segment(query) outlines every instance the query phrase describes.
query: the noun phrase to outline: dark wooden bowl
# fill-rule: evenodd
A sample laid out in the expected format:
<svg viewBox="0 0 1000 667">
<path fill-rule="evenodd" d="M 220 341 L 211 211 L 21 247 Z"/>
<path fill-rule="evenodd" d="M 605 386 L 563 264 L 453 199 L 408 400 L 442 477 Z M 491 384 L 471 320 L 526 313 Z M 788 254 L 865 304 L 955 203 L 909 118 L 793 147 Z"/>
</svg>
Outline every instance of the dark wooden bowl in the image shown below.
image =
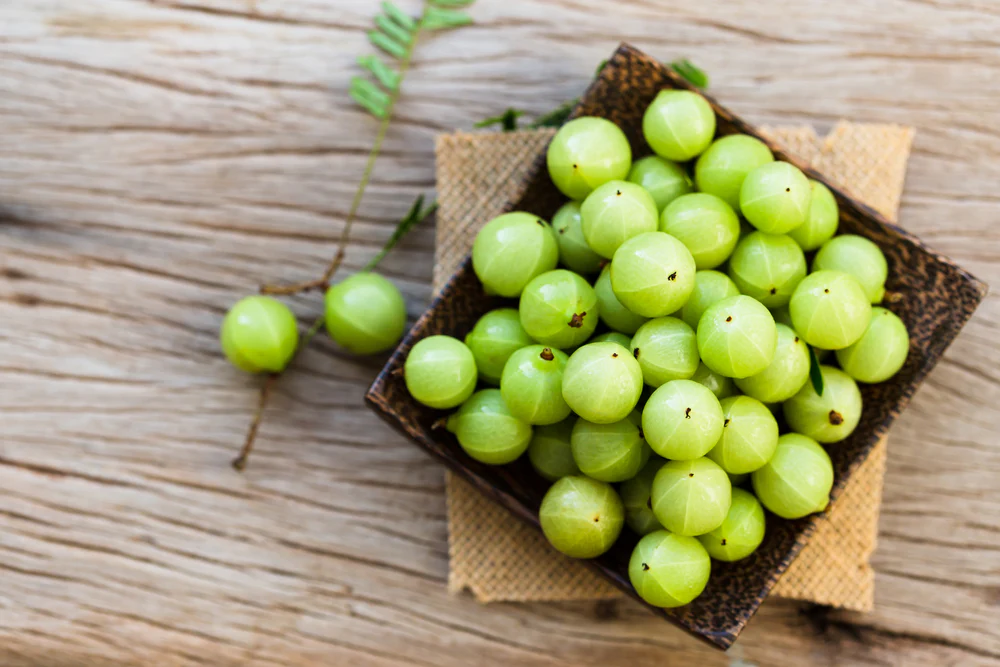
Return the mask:
<svg viewBox="0 0 1000 667">
<path fill-rule="evenodd" d="M 864 408 L 861 422 L 850 438 L 829 448 L 835 470 L 834 503 L 853 472 L 860 466 L 984 297 L 987 286 L 948 260 L 928 250 L 919 240 L 892 224 L 872 209 L 854 200 L 760 135 L 758 131 L 709 98 L 717 115 L 719 135 L 742 133 L 757 137 L 769 145 L 778 158 L 800 166 L 810 177 L 825 183 L 836 196 L 840 209 L 840 232 L 863 235 L 879 245 L 890 263 L 887 290 L 899 298 L 886 305 L 903 319 L 911 335 L 911 347 L 904 368 L 887 383 L 862 386 Z M 402 342 L 366 394 L 367 403 L 390 424 L 486 494 L 525 521 L 538 527 L 538 506 L 549 484 L 535 473 L 525 459 L 503 467 L 487 466 L 466 456 L 451 433 L 432 426 L 444 413 L 421 406 L 408 395 L 402 375 L 404 361 L 411 347 L 423 337 L 444 333 L 462 340 L 478 318 L 491 309 L 512 303 L 486 296 L 467 258 Z M 795 521 L 782 520 L 768 513 L 766 539 L 754 555 L 734 564 L 713 562 L 710 582 L 704 593 L 693 603 L 675 610 L 650 609 L 722 649 L 729 647 L 813 532 L 821 517 L 816 515 Z M 690 85 L 665 66 L 625 44 L 618 49 L 576 107 L 573 116 L 598 116 L 610 119 L 626 132 L 636 157 L 651 153 L 641 134 L 643 112 L 662 88 L 691 89 Z M 523 198 L 509 203 L 506 210 L 524 210 L 548 219 L 566 199 L 549 180 L 543 156 L 538 160 Z M 625 592 L 637 598 L 627 575 L 627 564 L 637 537 L 626 529 L 612 550 L 590 564 Z"/>
</svg>

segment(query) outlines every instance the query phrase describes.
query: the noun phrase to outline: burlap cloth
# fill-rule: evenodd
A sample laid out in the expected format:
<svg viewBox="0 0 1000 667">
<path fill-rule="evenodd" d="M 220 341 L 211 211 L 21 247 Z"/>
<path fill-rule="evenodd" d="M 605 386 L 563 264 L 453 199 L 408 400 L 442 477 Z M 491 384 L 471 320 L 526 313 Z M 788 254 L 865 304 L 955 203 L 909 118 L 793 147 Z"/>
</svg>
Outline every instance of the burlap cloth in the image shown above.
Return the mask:
<svg viewBox="0 0 1000 667">
<path fill-rule="evenodd" d="M 555 601 L 614 598 L 623 595 L 589 568 L 552 550 L 538 531 L 522 523 L 451 472 L 447 477 L 450 569 L 449 590 L 469 589 L 479 601 Z M 554 130 L 506 133 L 454 134 L 439 136 L 436 147 L 438 202 L 435 285 L 442 285 L 470 249 L 477 230 L 500 212 L 505 203 L 519 196 L 535 158 L 543 152 Z M 850 481 L 843 494 L 774 589 L 775 595 L 863 611 L 872 610 L 874 586 L 869 557 L 875 547 L 886 454 L 886 440 L 882 440 Z M 764 128 L 767 133 L 860 200 L 866 202 L 892 220 L 896 218 L 914 130 L 906 127 L 840 122 L 826 138 L 818 137 L 812 128 Z"/>
</svg>

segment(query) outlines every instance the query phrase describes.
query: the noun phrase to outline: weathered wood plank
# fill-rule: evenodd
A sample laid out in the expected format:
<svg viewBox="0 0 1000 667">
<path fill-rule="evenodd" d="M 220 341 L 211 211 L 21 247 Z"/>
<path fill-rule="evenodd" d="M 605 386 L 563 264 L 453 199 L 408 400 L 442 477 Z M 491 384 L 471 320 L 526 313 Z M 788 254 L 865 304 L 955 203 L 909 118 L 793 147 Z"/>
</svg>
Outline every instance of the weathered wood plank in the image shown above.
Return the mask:
<svg viewBox="0 0 1000 667">
<path fill-rule="evenodd" d="M 446 540 L 441 470 L 366 412 L 359 398 L 381 360 L 356 360 L 320 339 L 277 390 L 251 470 L 241 477 L 227 467 L 254 403 L 254 381 L 232 371 L 217 355 L 216 330 L 227 305 L 262 282 L 312 278 L 331 254 L 375 127 L 343 94 L 377 3 L 363 0 L 203 0 L 187 2 L 29 0 L 0 6 L 0 519 L 0 660 L 5 664 L 301 665 L 306 664 L 662 664 L 665 658 L 702 664 L 983 665 L 1000 663 L 1000 498 L 996 495 L 1000 305 L 989 297 L 893 432 L 877 553 L 877 609 L 871 616 L 806 614 L 795 604 L 769 602 L 728 656 L 716 654 L 630 605 L 481 605 L 445 594 Z M 1000 133 L 993 122 L 1000 103 L 1000 11 L 988 0 L 866 0 L 850 3 L 780 0 L 717 3 L 482 0 L 472 8 L 477 24 L 423 43 L 348 251 L 346 267 L 357 268 L 376 252 L 414 196 L 433 187 L 433 136 L 514 105 L 538 114 L 579 93 L 597 62 L 624 38 L 662 57 L 689 56 L 713 74 L 713 90 L 725 103 L 759 123 L 814 123 L 822 132 L 839 118 L 910 123 L 919 129 L 901 214 L 903 224 L 989 282 L 1000 282 Z M 429 294 L 433 231 L 425 227 L 406 240 L 384 265 L 418 315 Z M 303 318 L 317 311 L 319 297 L 292 300 Z"/>
</svg>

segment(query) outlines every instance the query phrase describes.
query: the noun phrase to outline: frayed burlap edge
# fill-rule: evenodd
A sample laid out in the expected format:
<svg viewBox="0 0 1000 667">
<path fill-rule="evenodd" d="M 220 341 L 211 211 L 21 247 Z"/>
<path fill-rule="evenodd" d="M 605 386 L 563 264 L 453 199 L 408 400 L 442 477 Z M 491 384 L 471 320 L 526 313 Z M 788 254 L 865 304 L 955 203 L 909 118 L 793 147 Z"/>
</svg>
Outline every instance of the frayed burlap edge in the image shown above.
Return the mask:
<svg viewBox="0 0 1000 667">
<path fill-rule="evenodd" d="M 449 523 L 450 591 L 469 589 L 479 601 L 555 601 L 615 598 L 622 594 L 582 564 L 553 551 L 538 531 L 523 524 L 458 477 L 447 473 L 447 492 Z M 461 133 L 439 136 L 437 144 L 438 221 L 434 285 L 442 284 L 467 254 L 478 229 L 521 193 L 535 158 L 543 152 L 554 131 L 540 130 L 509 133 L 467 134 Z M 774 595 L 862 611 L 873 607 L 874 580 L 868 560 L 875 547 L 887 447 L 883 438 L 846 486 L 844 493 L 774 589 Z M 892 220 L 896 220 L 914 130 L 893 125 L 840 123 L 825 137 L 818 137 L 812 128 L 765 128 L 766 133 L 860 200 L 866 202 Z"/>
</svg>

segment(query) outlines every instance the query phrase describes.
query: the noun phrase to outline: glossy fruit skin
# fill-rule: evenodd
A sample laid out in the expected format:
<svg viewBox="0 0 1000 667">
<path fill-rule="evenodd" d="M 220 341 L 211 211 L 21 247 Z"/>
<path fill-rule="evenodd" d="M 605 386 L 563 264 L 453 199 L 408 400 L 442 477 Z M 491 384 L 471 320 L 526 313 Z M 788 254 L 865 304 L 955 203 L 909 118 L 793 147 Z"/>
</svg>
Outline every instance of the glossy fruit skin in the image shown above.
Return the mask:
<svg viewBox="0 0 1000 667">
<path fill-rule="evenodd" d="M 689 380 L 674 380 L 659 387 L 649 398 L 643 410 L 642 419 L 644 436 L 655 453 L 668 459 L 679 460 L 698 459 L 710 451 L 723 435 L 723 412 L 719 401 L 711 391 L 703 385 Z"/>
<path fill-rule="evenodd" d="M 566 476 L 581 475 L 580 471 L 573 458 L 571 444 L 571 432 L 577 418 L 572 416 L 561 422 L 550 425 L 537 426 L 533 430 L 533 435 L 528 450 L 529 459 L 536 472 L 544 478 L 553 482 Z"/>
<path fill-rule="evenodd" d="M 833 194 L 826 186 L 819 182 L 811 179 L 812 195 L 809 211 L 805 223 L 787 233 L 800 245 L 805 252 L 815 250 L 835 236 L 839 223 L 839 207 Z"/>
<path fill-rule="evenodd" d="M 745 394 L 765 403 L 778 403 L 787 400 L 796 394 L 809 379 L 810 360 L 808 348 L 803 340 L 797 335 L 793 329 L 783 324 L 776 324 L 777 334 L 777 343 L 774 357 L 768 367 L 755 375 L 735 380 L 736 386 Z"/>
<path fill-rule="evenodd" d="M 745 218 L 759 230 L 773 234 L 786 234 L 804 223 L 808 216 L 812 193 L 812 189 L 808 179 L 801 170 L 786 162 L 777 161 L 762 165 L 749 173 L 741 186 L 740 207 Z"/>
<path fill-rule="evenodd" d="M 787 519 L 797 519 L 825 509 L 828 503 L 834 477 L 832 463 L 828 454 L 815 440 L 798 433 L 789 433 L 780 437 L 774 456 L 767 464 L 752 474 L 752 482 L 755 494 L 764 507 L 780 517 Z"/>
<path fill-rule="evenodd" d="M 853 276 L 840 271 L 820 270 L 810 274 L 799 283 L 789 303 L 789 311 L 795 330 L 809 345 L 823 349 L 835 350 L 847 347 L 861 338 L 868 326 L 871 316 L 871 305 L 862 287 Z"/>
<path fill-rule="evenodd" d="M 592 250 L 602 257 L 610 259 L 618 248 L 627 240 L 642 233 L 656 231 L 659 219 L 659 214 L 652 196 L 640 186 L 630 182 L 617 180 L 608 182 L 594 190 L 581 204 L 581 228 L 587 244 Z"/>
<path fill-rule="evenodd" d="M 662 90 L 643 114 L 643 133 L 647 142 L 655 153 L 663 158 L 677 162 L 684 162 L 693 158 L 702 153 L 711 144 L 716 128 L 716 117 L 711 107 L 704 97 L 691 91 L 675 90 Z"/>
<path fill-rule="evenodd" d="M 574 460 L 582 473 L 591 478 L 606 482 L 623 482 L 636 476 L 648 460 L 651 452 L 642 435 L 640 414 L 634 410 L 629 416 L 622 420 L 609 424 L 596 424 L 581 418 L 574 425 L 571 437 L 571 443 Z"/>
<path fill-rule="evenodd" d="M 707 456 L 721 467 L 729 474 L 745 474 L 750 473 L 766 464 L 774 454 L 779 435 L 779 427 L 771 411 L 761 402 L 748 396 L 735 396 L 721 400 L 724 423 L 721 436 Z"/>
<path fill-rule="evenodd" d="M 663 210 L 660 220 L 659 230 L 673 236 L 682 242 L 691 253 L 699 270 L 712 269 L 726 261 L 732 253 L 740 237 L 740 225 L 737 215 L 727 203 L 714 195 L 703 193 L 692 193 L 677 198 Z"/>
<path fill-rule="evenodd" d="M 884 286 L 888 273 L 888 266 L 885 256 L 876 244 L 861 236 L 844 234 L 830 239 L 818 250 L 812 264 L 813 271 L 828 270 L 842 271 L 851 275 L 858 280 L 872 304 L 881 303 L 885 291 Z"/>
<path fill-rule="evenodd" d="M 709 389 L 720 401 L 736 393 L 736 389 L 732 379 L 714 372 L 702 362 L 699 365 L 693 376 L 689 379 L 702 385 Z"/>
<path fill-rule="evenodd" d="M 790 429 L 823 443 L 833 443 L 841 441 L 852 433 L 859 423 L 862 410 L 862 398 L 858 387 L 854 379 L 840 369 L 825 365 L 820 367 L 823 379 L 823 396 L 818 396 L 811 382 L 807 382 L 797 394 L 783 403 L 783 412 Z"/>
<path fill-rule="evenodd" d="M 725 274 L 717 271 L 705 270 L 696 272 L 695 281 L 695 286 L 688 300 L 684 305 L 680 315 L 681 319 L 694 329 L 697 329 L 698 323 L 705 310 L 714 303 L 723 299 L 740 295 L 740 291 L 736 284 Z"/>
<path fill-rule="evenodd" d="M 634 477 L 622 483 L 620 489 L 620 493 L 625 510 L 626 523 L 635 532 L 641 536 L 662 528 L 652 511 L 651 493 L 653 480 L 660 467 L 666 462 L 658 456 L 651 456 L 640 472 Z"/>
<path fill-rule="evenodd" d="M 547 153 L 547 163 L 549 174 L 557 188 L 571 199 L 582 200 L 595 189 L 608 181 L 625 179 L 631 167 L 631 148 L 623 132 L 612 122 L 602 118 L 592 117 L 582 117 L 570 121 L 561 127 L 550 144 Z"/>
<path fill-rule="evenodd" d="M 623 243 L 615 254 L 611 267 L 610 276 L 612 288 L 620 303 L 633 312 L 644 317 L 660 317 L 672 314 L 684 305 L 694 290 L 696 266 L 689 250 L 676 238 L 661 232 L 651 232 L 634 237 Z"/>
<path fill-rule="evenodd" d="M 753 297 L 769 308 L 776 308 L 786 305 L 798 284 L 805 278 L 807 271 L 805 256 L 798 244 L 787 235 L 770 234 L 758 231 L 750 234 L 741 240 L 734 251 L 729 263 L 729 275 L 743 294 Z"/>
<path fill-rule="evenodd" d="M 735 134 L 717 139 L 698 159 L 695 168 L 695 180 L 699 191 L 717 196 L 736 210 L 740 204 L 740 192 L 742 184 L 749 172 L 758 167 L 774 161 L 773 153 L 762 141 L 747 135 Z"/>
<path fill-rule="evenodd" d="M 905 325 L 897 315 L 883 308 L 874 307 L 869 325 L 862 337 L 850 346 L 836 351 L 837 360 L 843 370 L 857 381 L 868 383 L 884 382 L 893 376 L 904 366 L 909 350 L 909 336 Z"/>
<path fill-rule="evenodd" d="M 610 341 L 583 345 L 570 356 L 563 374 L 563 397 L 575 413 L 590 422 L 604 424 L 616 422 L 627 417 L 638 403 L 643 385 L 641 368 L 628 349 Z"/>
<path fill-rule="evenodd" d="M 631 337 L 616 331 L 612 331 L 593 336 L 587 343 L 606 342 L 614 342 L 628 349 L 631 344 Z"/>
<path fill-rule="evenodd" d="M 539 517 L 542 531 L 552 546 L 562 553 L 571 557 L 587 559 L 596 557 L 607 551 L 619 536 L 624 523 L 624 508 L 618 495 L 609 484 L 581 476 L 569 476 L 556 481 L 544 496 L 539 511 Z"/>
<path fill-rule="evenodd" d="M 711 569 L 709 554 L 697 539 L 673 534 L 666 530 L 658 530 L 643 537 L 637 544 L 630 559 L 628 571 L 630 580 L 638 595 L 650 605 L 663 608 L 679 607 L 690 603 L 702 593 L 707 585 Z"/>
<path fill-rule="evenodd" d="M 510 298 L 519 296 L 526 285 L 535 277 L 545 272 L 555 269 L 559 259 L 559 248 L 554 234 L 548 223 L 533 215 L 522 212 L 512 212 L 494 218 L 479 231 L 473 245 L 472 262 L 474 271 L 488 293 Z"/>
<path fill-rule="evenodd" d="M 476 323 L 465 339 L 465 343 L 473 354 L 479 374 L 479 378 L 484 382 L 495 386 L 499 385 L 504 366 L 511 355 L 517 350 L 534 343 L 521 324 L 518 310 L 510 308 L 500 308 L 484 314 Z"/>
<path fill-rule="evenodd" d="M 654 478 L 652 494 L 653 512 L 666 530 L 680 535 L 695 536 L 711 532 L 722 524 L 730 508 L 732 487 L 728 477 L 723 469 L 706 457 L 687 461 L 669 461 L 661 467 Z"/>
<path fill-rule="evenodd" d="M 582 230 L 581 209 L 580 202 L 571 201 L 566 203 L 558 210 L 553 218 L 552 227 L 558 244 L 560 261 L 566 267 L 575 272 L 585 275 L 596 273 L 601 269 L 604 259 L 596 253 L 588 246 Z"/>
<path fill-rule="evenodd" d="M 666 206 L 678 197 L 692 192 L 693 188 L 691 180 L 682 166 L 658 156 L 653 155 L 640 159 L 634 163 L 628 176 L 627 180 L 643 187 L 653 198 L 659 212 L 663 211 Z"/>
<path fill-rule="evenodd" d="M 454 433 L 464 451 L 472 458 L 489 465 L 503 465 L 514 461 L 526 451 L 532 438 L 532 429 L 530 425 L 512 416 L 498 389 L 486 389 L 475 393 L 462 406 L 459 410 L 448 418 L 447 427 L 450 432 Z"/>
<path fill-rule="evenodd" d="M 547 425 L 561 422 L 570 415 L 570 409 L 562 396 L 562 378 L 568 356 L 560 350 L 540 345 L 531 345 L 513 352 L 504 368 L 500 384 L 501 393 L 512 415 L 530 425 Z"/>
<path fill-rule="evenodd" d="M 610 265 L 604 267 L 598 279 L 595 283 L 594 288 L 597 298 L 600 319 L 609 327 L 614 330 L 631 336 L 649 319 L 636 314 L 626 308 L 615 295 L 611 284 Z"/>
<path fill-rule="evenodd" d="M 353 275 L 328 289 L 325 296 L 325 326 L 331 338 L 344 348 L 356 354 L 373 354 L 393 348 L 406 330 L 406 308 L 404 299 L 394 284 L 379 274 L 368 272 L 361 272 Z"/>
<path fill-rule="evenodd" d="M 664 317 L 651 320 L 638 329 L 629 346 L 633 356 L 637 359 L 642 370 L 644 382 L 649 386 L 658 387 L 666 382 L 673 380 L 690 378 L 697 369 L 699 362 L 696 336 L 694 330 L 681 320 L 673 317 Z"/>
<path fill-rule="evenodd" d="M 407 388 L 413 398 L 423 404 L 436 409 L 449 409 L 461 405 L 473 394 L 476 385 L 477 373 L 474 357 L 468 347 L 460 341 L 449 336 L 435 335 L 420 340 L 413 346 L 404 364 L 404 377 Z"/>
<path fill-rule="evenodd" d="M 597 298 L 593 288 L 578 274 L 562 269 L 557 269 L 537 276 L 524 289 L 519 304 L 519 311 L 521 323 L 527 333 L 538 343 L 560 349 L 569 349 L 581 344 L 593 334 L 599 320 Z"/>
<path fill-rule="evenodd" d="M 747 296 L 741 295 L 721 300 L 711 305 L 701 317 L 697 330 L 698 347 L 701 360 L 712 370 L 727 377 L 738 378 L 747 377 L 766 369 L 773 359 L 777 341 L 777 332 L 771 313 L 757 301 Z"/>
<path fill-rule="evenodd" d="M 733 562 L 745 558 L 753 553 L 764 540 L 766 519 L 761 504 L 753 494 L 740 488 L 733 488 L 732 493 L 732 503 L 726 518 L 722 525 L 713 531 L 697 538 L 712 558 L 726 562 Z"/>
<path fill-rule="evenodd" d="M 220 342 L 224 355 L 238 369 L 251 373 L 269 372 L 273 373 L 282 372 L 294 355 L 299 339 L 297 321 L 290 309 L 280 301 L 267 296 L 250 296 L 239 300 L 227 313 L 220 329 Z"/>
</svg>

